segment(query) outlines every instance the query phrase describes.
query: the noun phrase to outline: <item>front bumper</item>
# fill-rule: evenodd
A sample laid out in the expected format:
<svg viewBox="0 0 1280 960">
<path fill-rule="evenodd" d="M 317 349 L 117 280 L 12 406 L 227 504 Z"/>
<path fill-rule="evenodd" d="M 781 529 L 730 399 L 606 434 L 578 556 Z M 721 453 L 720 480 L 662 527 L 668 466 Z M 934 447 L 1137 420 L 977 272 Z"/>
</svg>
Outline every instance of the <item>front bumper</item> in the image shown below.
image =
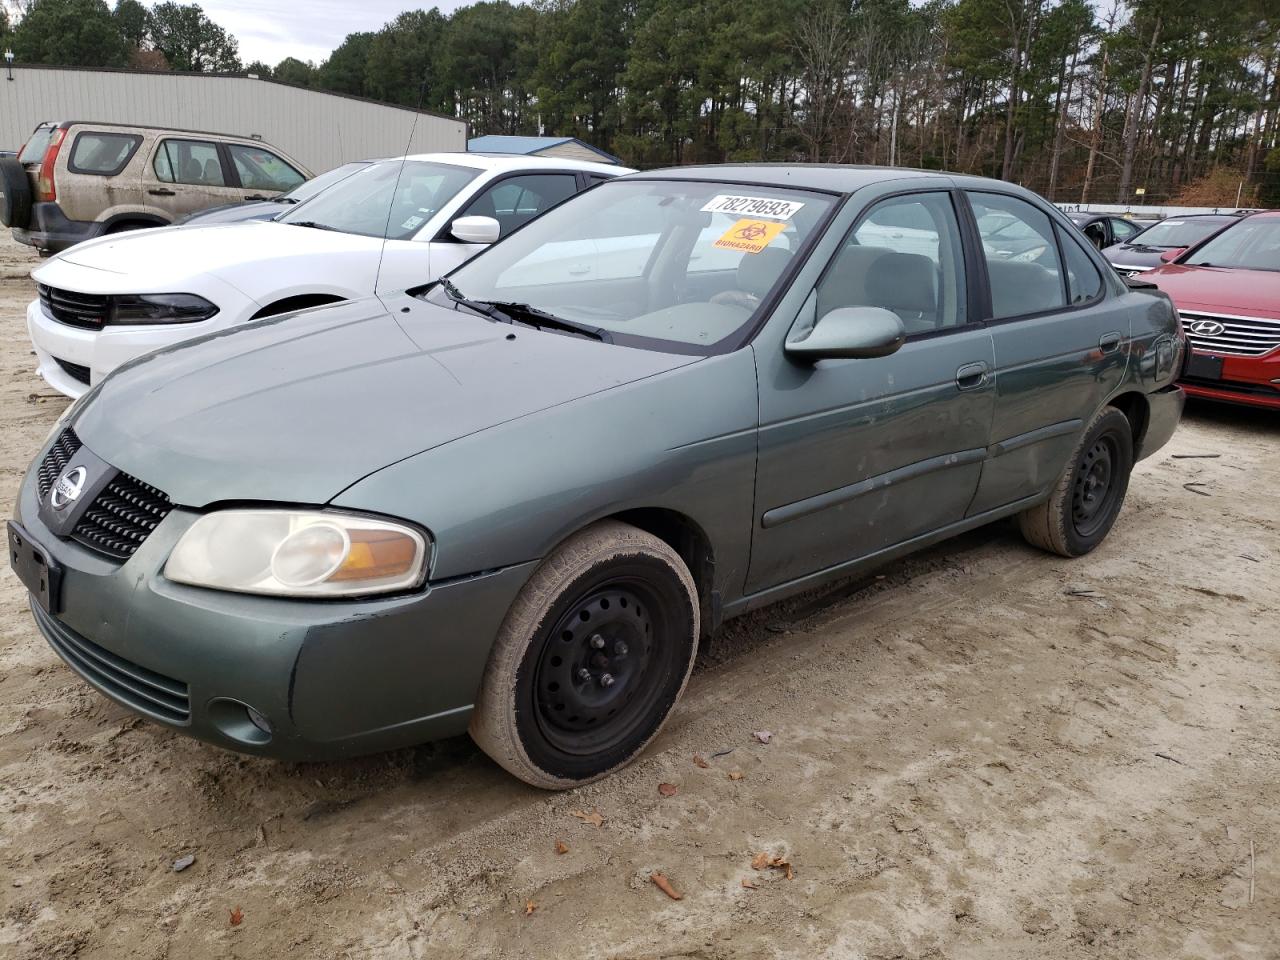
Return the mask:
<svg viewBox="0 0 1280 960">
<path fill-rule="evenodd" d="M 1180 382 L 1189 396 L 1251 406 L 1280 410 L 1280 348 L 1260 357 L 1223 356 L 1222 380 L 1206 380 L 1195 378 L 1183 378 Z M 1205 356 L 1220 356 L 1197 349 L 1196 353 Z"/>
<path fill-rule="evenodd" d="M 62 569 L 62 604 L 54 616 L 33 605 L 37 627 L 68 665 L 104 695 L 140 715 L 194 737 L 241 752 L 293 760 L 341 758 L 454 735 L 465 731 L 491 645 L 507 610 L 535 565 L 531 562 L 464 579 L 430 585 L 416 594 L 386 599 L 318 602 L 249 596 L 183 586 L 165 580 L 160 572 L 173 545 L 199 514 L 175 508 L 126 563 L 114 562 L 72 541 L 59 539 L 40 521 L 33 470 L 20 489 L 15 518 Z"/>
<path fill-rule="evenodd" d="M 76 399 L 117 367 L 139 356 L 215 330 L 227 324 L 222 312 L 209 320 L 171 325 L 108 326 L 102 329 L 86 329 L 59 322 L 46 315 L 37 299 L 28 304 L 26 315 L 28 331 L 36 354 L 38 375 L 57 391 Z"/>
</svg>

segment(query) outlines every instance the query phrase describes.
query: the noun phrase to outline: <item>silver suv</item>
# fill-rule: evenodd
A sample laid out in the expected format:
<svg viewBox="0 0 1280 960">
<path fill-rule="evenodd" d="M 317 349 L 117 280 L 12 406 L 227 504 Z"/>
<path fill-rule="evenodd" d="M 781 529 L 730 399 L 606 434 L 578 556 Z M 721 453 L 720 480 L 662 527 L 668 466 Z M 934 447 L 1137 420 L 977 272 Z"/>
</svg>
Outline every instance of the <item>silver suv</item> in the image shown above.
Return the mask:
<svg viewBox="0 0 1280 960">
<path fill-rule="evenodd" d="M 311 178 L 311 172 L 283 152 L 256 139 L 193 131 L 74 121 L 40 123 L 16 158 L 0 158 L 0 223 L 11 228 L 16 240 L 53 254 L 82 241 L 110 233 L 170 224 L 183 216 L 216 205 L 275 197 Z"/>
</svg>

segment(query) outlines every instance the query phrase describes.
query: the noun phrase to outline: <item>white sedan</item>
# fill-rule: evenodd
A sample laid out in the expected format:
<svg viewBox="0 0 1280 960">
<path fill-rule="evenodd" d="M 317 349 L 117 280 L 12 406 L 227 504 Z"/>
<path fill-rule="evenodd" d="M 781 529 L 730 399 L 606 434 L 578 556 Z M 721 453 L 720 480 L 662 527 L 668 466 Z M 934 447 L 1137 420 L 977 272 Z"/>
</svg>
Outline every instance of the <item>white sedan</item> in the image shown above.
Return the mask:
<svg viewBox="0 0 1280 960">
<path fill-rule="evenodd" d="M 514 155 L 441 153 L 378 161 L 272 221 L 171 227 L 108 236 L 79 244 L 33 269 L 40 297 L 28 306 L 27 320 L 41 375 L 54 389 L 76 398 L 116 367 L 142 354 L 254 319 L 424 284 L 447 272 L 551 206 L 596 183 L 632 171 L 615 165 Z"/>
</svg>

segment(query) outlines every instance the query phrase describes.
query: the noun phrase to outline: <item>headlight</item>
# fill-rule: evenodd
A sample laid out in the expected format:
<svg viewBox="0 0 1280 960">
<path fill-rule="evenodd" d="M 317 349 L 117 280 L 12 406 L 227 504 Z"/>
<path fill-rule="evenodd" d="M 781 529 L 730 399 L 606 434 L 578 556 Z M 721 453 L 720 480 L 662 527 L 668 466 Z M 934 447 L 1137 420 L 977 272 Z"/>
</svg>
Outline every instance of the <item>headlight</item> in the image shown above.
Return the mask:
<svg viewBox="0 0 1280 960">
<path fill-rule="evenodd" d="M 210 318 L 218 312 L 218 307 L 204 298 L 194 294 L 177 293 L 173 294 L 114 295 L 110 299 L 109 322 L 119 324 L 152 324 L 194 322 Z"/>
<path fill-rule="evenodd" d="M 228 591 L 283 596 L 310 597 L 365 596 L 415 588 L 424 581 L 428 563 L 428 540 L 421 532 L 406 525 L 355 515 L 324 511 L 258 510 L 233 509 L 214 512 L 200 517 L 182 536 L 165 565 L 164 576 L 176 582 Z"/>
</svg>

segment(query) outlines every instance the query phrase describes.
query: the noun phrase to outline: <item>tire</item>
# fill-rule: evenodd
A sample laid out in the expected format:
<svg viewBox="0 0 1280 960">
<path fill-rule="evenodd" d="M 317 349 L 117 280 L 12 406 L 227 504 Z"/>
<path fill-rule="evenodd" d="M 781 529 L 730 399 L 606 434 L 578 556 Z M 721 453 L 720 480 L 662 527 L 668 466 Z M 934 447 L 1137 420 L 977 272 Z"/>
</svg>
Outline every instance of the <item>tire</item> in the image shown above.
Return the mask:
<svg viewBox="0 0 1280 960">
<path fill-rule="evenodd" d="M 31 188 L 25 168 L 13 157 L 2 157 L 0 161 L 0 225 L 10 228 L 26 229 L 30 223 L 32 200 Z"/>
<path fill-rule="evenodd" d="M 1122 507 L 1134 461 L 1132 430 L 1127 417 L 1114 407 L 1104 407 L 1089 424 L 1047 500 L 1019 515 L 1019 525 L 1024 538 L 1033 545 L 1065 557 L 1078 557 L 1092 551 L 1109 533 Z"/>
<path fill-rule="evenodd" d="M 595 781 L 631 762 L 661 729 L 686 686 L 696 656 L 699 631 L 699 602 L 693 579 L 681 557 L 663 541 L 626 523 L 605 520 L 573 535 L 539 566 L 507 612 L 486 667 L 469 730 L 474 740 L 493 760 L 527 784 L 544 789 L 566 789 Z"/>
</svg>

